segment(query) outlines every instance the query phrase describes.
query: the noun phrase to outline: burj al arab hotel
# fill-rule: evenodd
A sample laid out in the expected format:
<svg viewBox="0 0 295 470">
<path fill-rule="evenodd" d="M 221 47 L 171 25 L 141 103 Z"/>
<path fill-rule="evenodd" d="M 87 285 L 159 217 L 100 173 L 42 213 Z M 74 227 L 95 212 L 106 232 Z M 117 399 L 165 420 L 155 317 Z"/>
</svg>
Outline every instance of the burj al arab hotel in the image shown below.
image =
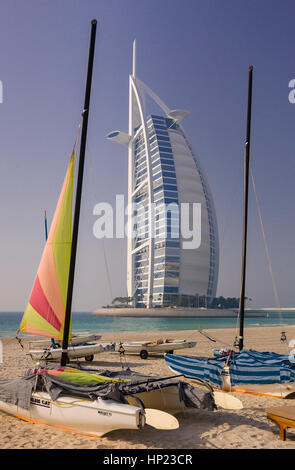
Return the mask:
<svg viewBox="0 0 295 470">
<path fill-rule="evenodd" d="M 200 160 L 182 126 L 182 121 L 190 115 L 188 111 L 177 109 L 172 110 L 146 85 L 136 76 L 136 41 L 133 45 L 133 66 L 129 81 L 129 132 L 115 131 L 108 134 L 109 139 L 128 146 L 128 207 L 134 208 L 128 214 L 127 281 L 128 296 L 133 298 L 133 307 L 152 307 L 173 305 L 194 306 L 197 297 L 205 295 L 208 303 L 216 294 L 219 264 L 219 248 L 217 220 L 212 195 Z M 179 227 L 183 208 L 195 204 L 201 209 L 199 218 L 200 242 L 197 248 L 184 245 L 186 240 Z M 157 111 L 149 114 L 148 99 L 152 102 Z M 180 209 L 167 212 L 167 206 L 172 206 Z"/>
</svg>

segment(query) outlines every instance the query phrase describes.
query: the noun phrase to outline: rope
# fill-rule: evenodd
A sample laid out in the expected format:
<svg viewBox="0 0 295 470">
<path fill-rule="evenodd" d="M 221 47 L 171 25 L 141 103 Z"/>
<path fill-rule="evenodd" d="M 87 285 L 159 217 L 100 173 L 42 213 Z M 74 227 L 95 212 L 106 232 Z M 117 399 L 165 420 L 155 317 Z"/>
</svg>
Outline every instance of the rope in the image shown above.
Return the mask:
<svg viewBox="0 0 295 470">
<path fill-rule="evenodd" d="M 40 393 L 36 392 L 34 393 L 44 400 L 51 404 L 53 404 L 57 406 L 62 406 L 71 405 L 77 403 L 78 403 L 89 401 L 93 401 L 90 399 L 84 399 L 74 400 L 70 402 L 62 402 L 58 403 L 57 401 L 53 401 L 41 395 Z"/>
<path fill-rule="evenodd" d="M 17 335 L 15 339 L 18 341 L 18 342 L 22 349 L 24 349 L 24 346 L 23 346 L 21 338 L 20 339 Z M 19 331 L 19 329 L 17 332 L 18 335 Z"/>
<path fill-rule="evenodd" d="M 212 342 L 219 343 L 223 345 L 229 347 L 227 348 L 233 349 L 233 346 L 230 344 L 220 340 L 217 338 L 211 335 L 210 336 L 202 330 L 198 330 L 198 334 L 199 333 L 207 339 Z"/>
<path fill-rule="evenodd" d="M 275 299 L 277 306 L 281 316 L 281 307 L 277 288 L 275 280 L 271 262 L 269 250 L 266 238 L 263 221 L 262 218 L 261 210 L 257 194 L 252 168 L 250 169 L 251 175 L 252 183 L 256 200 L 258 212 L 259 217 L 261 226 L 264 243 L 267 257 L 268 261 L 269 269 L 271 277 L 274 293 Z"/>
<path fill-rule="evenodd" d="M 266 238 L 264 226 L 259 202 L 255 184 L 253 172 L 251 166 L 250 168 L 251 178 L 255 197 L 257 206 L 258 212 L 264 243 L 267 258 L 268 262 L 269 270 L 272 282 L 272 285 L 274 293 L 275 301 L 278 309 L 280 324 L 282 324 L 282 312 L 277 286 L 275 280 L 271 262 L 270 254 L 268 244 Z M 285 332 L 282 332 L 281 340 L 283 343 L 283 333 Z"/>
<path fill-rule="evenodd" d="M 105 264 L 107 280 L 110 297 L 110 303 L 111 303 L 113 299 L 113 295 L 112 286 L 109 268 L 106 252 L 105 245 L 103 237 L 101 240 L 102 244 L 104 260 Z M 93 192 L 95 203 L 99 202 L 98 201 L 96 190 L 96 187 L 94 179 L 94 171 L 92 163 L 91 154 L 89 148 L 88 143 L 86 144 L 87 148 L 87 155 L 89 159 L 90 168 L 91 172 L 90 171 L 91 177 L 91 181 Z"/>
<path fill-rule="evenodd" d="M 123 369 L 126 367 L 128 370 L 129 366 L 124 354 L 125 352 L 124 348 L 122 347 L 122 343 L 119 329 L 117 316 L 115 314 L 114 319 L 115 327 L 115 331 L 119 332 L 119 351 L 121 368 Z M 108 286 L 110 297 L 110 305 L 112 302 L 113 298 L 113 293 L 110 273 L 107 256 L 103 237 L 101 240 L 102 244 L 104 260 L 106 272 Z M 91 155 L 89 147 L 87 142 L 86 146 L 87 150 L 87 156 L 89 160 L 91 179 L 92 189 L 93 191 L 94 201 L 96 204 L 98 200 L 96 191 L 96 187 L 94 179 L 94 172 Z"/>
<path fill-rule="evenodd" d="M 266 254 L 268 262 L 269 270 L 272 282 L 272 285 L 274 293 L 275 301 L 277 306 L 279 317 L 280 324 L 282 325 L 282 312 L 277 286 L 275 280 L 271 262 L 270 254 L 265 232 L 262 216 L 261 210 L 257 193 L 253 172 L 250 165 L 250 171 L 253 188 L 256 201 L 259 218 L 263 237 Z M 282 344 L 283 343 L 287 344 L 287 339 L 284 331 L 282 331 L 280 340 Z M 232 345 L 232 349 L 237 347 L 237 335 Z M 238 314 L 237 319 L 236 330 L 238 333 L 238 322 L 240 318 Z M 226 344 L 221 341 L 216 340 L 222 344 Z"/>
</svg>

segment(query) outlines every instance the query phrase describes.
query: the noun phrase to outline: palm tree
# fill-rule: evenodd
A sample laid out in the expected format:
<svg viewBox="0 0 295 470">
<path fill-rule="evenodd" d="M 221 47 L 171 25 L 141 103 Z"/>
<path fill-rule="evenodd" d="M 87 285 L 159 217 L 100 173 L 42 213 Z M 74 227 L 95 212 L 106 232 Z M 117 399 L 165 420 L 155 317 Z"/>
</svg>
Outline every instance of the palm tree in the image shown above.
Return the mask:
<svg viewBox="0 0 295 470">
<path fill-rule="evenodd" d="M 112 304 L 115 304 L 117 302 L 128 304 L 134 300 L 134 296 L 132 297 L 117 297 L 112 300 Z"/>
</svg>

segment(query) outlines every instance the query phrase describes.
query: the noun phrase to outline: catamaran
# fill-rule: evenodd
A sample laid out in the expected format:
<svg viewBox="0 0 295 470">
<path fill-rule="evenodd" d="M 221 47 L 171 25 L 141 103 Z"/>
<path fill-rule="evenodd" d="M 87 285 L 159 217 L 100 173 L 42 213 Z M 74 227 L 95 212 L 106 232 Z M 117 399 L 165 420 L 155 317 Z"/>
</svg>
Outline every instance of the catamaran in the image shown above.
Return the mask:
<svg viewBox="0 0 295 470">
<path fill-rule="evenodd" d="M 82 342 L 79 339 L 79 343 L 75 345 L 71 342 L 67 349 L 67 353 L 68 359 L 80 358 L 84 357 L 85 361 L 89 362 L 93 361 L 95 354 L 111 351 L 115 351 L 115 343 L 105 342 L 98 343 L 96 342 Z M 62 348 L 58 343 L 52 342 L 49 347 L 45 347 L 38 348 L 38 344 L 35 342 L 30 342 L 30 348 L 28 354 L 33 360 L 57 361 L 61 358 L 62 352 Z"/>
<path fill-rule="evenodd" d="M 84 343 L 95 342 L 101 339 L 101 335 L 100 335 L 93 333 L 74 334 L 72 333 L 70 340 L 70 344 L 72 345 L 76 345 Z M 51 339 L 39 339 L 37 340 L 29 341 L 30 349 L 34 349 L 35 347 L 44 348 L 48 348 L 52 346 L 52 342 Z M 60 342 L 56 342 L 57 345 L 60 345 Z"/>
<path fill-rule="evenodd" d="M 248 207 L 248 195 L 250 159 L 250 141 L 252 98 L 252 88 L 253 66 L 249 67 L 247 125 L 244 160 L 244 211 L 243 234 L 242 269 L 239 314 L 240 323 L 239 328 L 238 346 L 239 350 L 215 351 L 215 358 L 206 358 L 165 354 L 165 361 L 171 370 L 182 374 L 186 377 L 202 379 L 215 387 L 225 391 L 239 392 L 284 398 L 295 397 L 295 368 L 294 357 L 270 352 L 262 352 L 244 349 L 244 329 L 245 295 L 246 265 Z"/>
<path fill-rule="evenodd" d="M 168 353 L 173 354 L 175 350 L 192 348 L 196 346 L 196 342 L 192 341 L 172 339 L 165 338 L 167 339 L 160 339 L 153 341 L 140 341 L 124 342 L 116 345 L 115 350 L 120 352 L 124 349 L 124 353 L 131 354 L 139 354 L 142 359 L 147 359 L 150 354 L 159 354 Z"/>
<path fill-rule="evenodd" d="M 60 364 L 39 363 L 23 377 L 12 380 L 0 378 L 0 409 L 27 421 L 55 426 L 64 430 L 77 432 L 93 436 L 101 436 L 115 429 L 141 429 L 147 424 L 159 429 L 176 429 L 179 425 L 177 419 L 171 414 L 188 409 L 201 409 L 214 410 L 217 403 L 226 408 L 237 408 L 237 401 L 224 400 L 223 394 L 215 394 L 210 387 L 198 389 L 179 379 L 179 375 L 171 377 L 152 377 L 136 373 L 128 369 L 114 372 L 83 368 L 78 364 L 68 364 L 71 357 L 69 342 L 71 335 L 71 310 L 83 177 L 93 64 L 97 21 L 93 20 L 91 24 L 91 32 L 85 98 L 82 116 L 82 126 L 73 228 L 72 230 L 72 205 L 75 149 L 72 154 L 55 213 L 28 304 L 19 328 L 20 332 L 51 338 L 62 343 Z"/>
</svg>

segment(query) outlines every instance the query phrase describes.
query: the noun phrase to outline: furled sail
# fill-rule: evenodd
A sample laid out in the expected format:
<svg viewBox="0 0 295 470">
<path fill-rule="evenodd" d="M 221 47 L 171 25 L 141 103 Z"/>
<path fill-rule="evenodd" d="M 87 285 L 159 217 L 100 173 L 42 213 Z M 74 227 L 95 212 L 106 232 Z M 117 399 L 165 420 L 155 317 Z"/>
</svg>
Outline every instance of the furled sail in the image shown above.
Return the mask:
<svg viewBox="0 0 295 470">
<path fill-rule="evenodd" d="M 71 248 L 72 214 L 73 188 L 74 166 L 74 151 L 73 151 L 54 216 L 31 293 L 28 304 L 23 316 L 19 329 L 19 331 L 26 333 L 59 339 L 63 339 L 63 334 L 67 293 Z"/>
</svg>

